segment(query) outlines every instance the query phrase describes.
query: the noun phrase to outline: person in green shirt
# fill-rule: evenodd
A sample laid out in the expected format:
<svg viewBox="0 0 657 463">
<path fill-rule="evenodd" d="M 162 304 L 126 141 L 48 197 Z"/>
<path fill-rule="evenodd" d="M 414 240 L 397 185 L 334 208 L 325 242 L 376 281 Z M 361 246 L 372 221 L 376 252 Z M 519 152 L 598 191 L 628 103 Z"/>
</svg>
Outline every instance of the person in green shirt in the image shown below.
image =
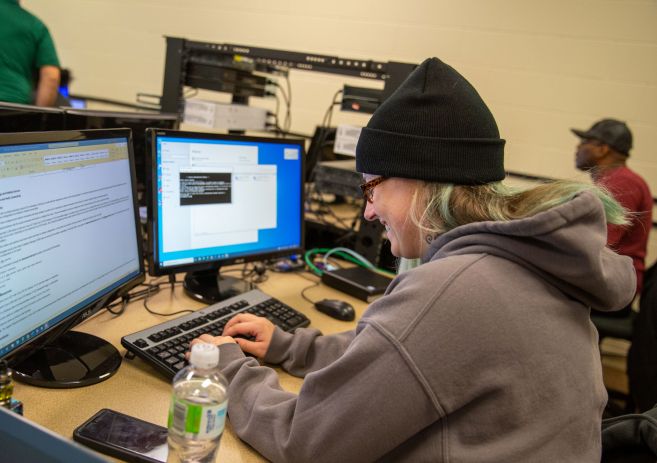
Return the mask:
<svg viewBox="0 0 657 463">
<path fill-rule="evenodd" d="M 0 33 L 0 101 L 25 104 L 34 104 L 40 106 L 54 106 L 57 97 L 60 80 L 60 71 L 58 58 L 53 41 L 48 29 L 42 21 L 19 5 L 19 0 L 0 0 L 0 16 L 1 20 Z"/>
</svg>

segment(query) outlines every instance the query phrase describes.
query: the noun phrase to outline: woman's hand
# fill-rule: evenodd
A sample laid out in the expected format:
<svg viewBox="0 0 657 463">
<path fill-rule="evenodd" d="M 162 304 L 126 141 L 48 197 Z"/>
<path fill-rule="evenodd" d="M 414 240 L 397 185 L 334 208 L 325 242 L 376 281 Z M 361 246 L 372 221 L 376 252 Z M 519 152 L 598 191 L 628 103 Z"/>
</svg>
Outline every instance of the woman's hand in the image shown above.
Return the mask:
<svg viewBox="0 0 657 463">
<path fill-rule="evenodd" d="M 237 315 L 227 322 L 224 329 L 222 338 L 237 342 L 243 351 L 254 355 L 259 358 L 263 358 L 269 348 L 275 327 L 274 324 L 265 318 L 246 313 Z M 239 335 L 255 339 L 250 340 L 239 337 L 232 338 Z"/>
</svg>

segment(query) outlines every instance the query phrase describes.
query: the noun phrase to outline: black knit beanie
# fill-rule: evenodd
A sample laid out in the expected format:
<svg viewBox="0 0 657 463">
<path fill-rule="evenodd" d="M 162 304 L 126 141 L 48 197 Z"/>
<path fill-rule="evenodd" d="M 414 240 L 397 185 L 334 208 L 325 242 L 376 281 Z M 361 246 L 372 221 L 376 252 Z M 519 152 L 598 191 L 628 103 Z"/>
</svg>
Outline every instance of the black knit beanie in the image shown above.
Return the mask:
<svg viewBox="0 0 657 463">
<path fill-rule="evenodd" d="M 413 71 L 401 85 L 373 114 L 366 128 L 362 130 L 356 149 L 356 165 L 358 172 L 385 176 L 418 179 L 428 181 L 466 185 L 482 184 L 502 180 L 505 176 L 503 160 L 504 140 L 500 138 L 496 123 L 491 113 L 477 92 L 467 80 L 451 67 L 436 58 L 429 58 Z"/>
</svg>

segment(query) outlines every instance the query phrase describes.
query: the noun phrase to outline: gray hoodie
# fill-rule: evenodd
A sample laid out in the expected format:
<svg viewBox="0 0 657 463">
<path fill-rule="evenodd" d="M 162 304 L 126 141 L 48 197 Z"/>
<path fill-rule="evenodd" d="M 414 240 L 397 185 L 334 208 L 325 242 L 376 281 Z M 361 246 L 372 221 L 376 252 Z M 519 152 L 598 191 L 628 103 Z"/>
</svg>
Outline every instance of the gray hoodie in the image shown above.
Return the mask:
<svg viewBox="0 0 657 463">
<path fill-rule="evenodd" d="M 237 435 L 270 460 L 282 462 L 365 462 L 369 461 L 456 462 L 600 462 L 600 419 L 607 398 L 602 379 L 597 334 L 589 318 L 589 308 L 612 310 L 626 306 L 632 299 L 636 282 L 631 260 L 606 249 L 606 225 L 601 202 L 588 191 L 560 206 L 527 219 L 505 222 L 482 222 L 459 227 L 433 241 L 422 265 L 395 278 L 384 296 L 370 305 L 354 331 L 324 337 L 315 329 L 300 329 L 294 335 L 276 330 L 265 360 L 305 379 L 299 395 L 281 390 L 275 371 L 242 354 L 237 344 L 221 345 L 221 366 L 230 381 L 229 419 Z"/>
</svg>

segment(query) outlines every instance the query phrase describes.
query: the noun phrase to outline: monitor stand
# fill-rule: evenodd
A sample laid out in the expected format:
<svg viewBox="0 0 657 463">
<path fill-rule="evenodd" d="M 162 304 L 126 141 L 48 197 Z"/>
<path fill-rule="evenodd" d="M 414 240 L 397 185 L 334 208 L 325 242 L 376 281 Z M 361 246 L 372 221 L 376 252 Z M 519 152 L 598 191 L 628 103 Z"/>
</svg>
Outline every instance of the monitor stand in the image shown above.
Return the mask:
<svg viewBox="0 0 657 463">
<path fill-rule="evenodd" d="M 50 343 L 34 351 L 27 357 L 12 365 L 14 380 L 40 387 L 55 388 L 70 388 L 86 386 L 104 381 L 113 375 L 119 367 L 122 359 L 118 351 L 112 344 L 91 334 L 74 331 L 68 331 L 58 337 Z"/>
<path fill-rule="evenodd" d="M 183 286 L 187 294 L 191 297 L 209 304 L 215 303 L 243 293 L 253 289 L 253 285 L 249 282 L 243 279 L 222 275 L 218 270 L 214 269 L 187 273 L 184 280 Z"/>
</svg>

